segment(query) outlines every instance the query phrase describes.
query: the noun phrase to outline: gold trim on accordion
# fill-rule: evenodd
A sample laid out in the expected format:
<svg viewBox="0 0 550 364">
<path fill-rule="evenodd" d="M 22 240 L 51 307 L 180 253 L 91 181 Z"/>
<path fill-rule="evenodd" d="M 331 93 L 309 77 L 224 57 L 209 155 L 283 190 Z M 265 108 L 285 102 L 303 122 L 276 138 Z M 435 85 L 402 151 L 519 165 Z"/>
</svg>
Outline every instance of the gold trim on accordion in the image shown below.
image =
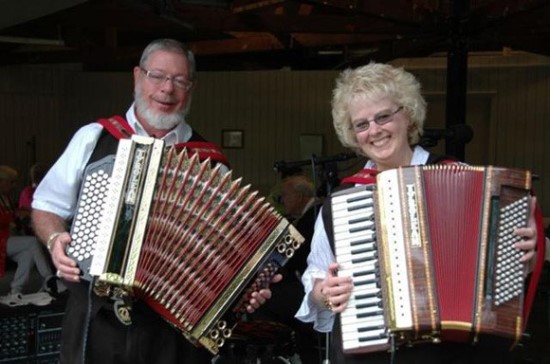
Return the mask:
<svg viewBox="0 0 550 364">
<path fill-rule="evenodd" d="M 484 167 L 454 164 L 446 165 L 403 167 L 378 173 L 376 185 L 356 187 L 337 193 L 332 199 L 336 259 L 340 265 L 339 274 L 353 277 L 354 285 L 348 309 L 341 314 L 343 345 L 345 352 L 351 353 L 390 350 L 398 345 L 425 342 L 455 341 L 475 344 L 489 337 L 498 338 L 513 345 L 519 341 L 523 328 L 523 288 L 524 266 L 519 260 L 523 252 L 513 247 L 521 238 L 512 233 L 515 228 L 526 226 L 529 214 L 529 199 L 531 184 L 531 175 L 529 171 L 502 168 L 490 166 Z"/>
<path fill-rule="evenodd" d="M 189 156 L 186 150 L 177 151 L 175 147 L 165 148 L 161 140 L 137 136 L 120 141 L 116 157 L 110 156 L 89 165 L 85 172 L 71 233 L 73 240 L 67 248 L 67 254 L 76 260 L 84 280 L 93 282 L 95 293 L 114 298 L 116 311 L 123 322 L 130 324 L 129 310 L 132 300 L 141 299 L 181 332 L 192 343 L 203 346 L 215 355 L 243 314 L 250 295 L 253 291 L 268 285 L 278 268 L 285 264 L 304 240 L 295 228 L 255 192 L 250 192 L 250 186 L 241 187 L 241 180 L 232 180 L 230 172 L 224 172 L 219 165 L 212 167 L 210 160 L 200 161 L 197 155 Z"/>
</svg>

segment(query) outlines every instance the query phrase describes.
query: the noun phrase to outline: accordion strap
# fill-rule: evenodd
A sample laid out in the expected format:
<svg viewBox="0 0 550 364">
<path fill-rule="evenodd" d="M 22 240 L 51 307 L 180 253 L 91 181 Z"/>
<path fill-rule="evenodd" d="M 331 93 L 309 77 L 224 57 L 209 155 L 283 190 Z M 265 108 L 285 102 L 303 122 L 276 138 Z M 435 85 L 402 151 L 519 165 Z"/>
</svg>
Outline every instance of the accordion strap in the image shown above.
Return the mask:
<svg viewBox="0 0 550 364">
<path fill-rule="evenodd" d="M 376 183 L 376 176 L 379 171 L 372 169 L 362 169 L 352 176 L 346 177 L 342 179 L 341 184 L 360 184 L 365 185 L 372 184 Z"/>
<path fill-rule="evenodd" d="M 174 146 L 179 150 L 186 148 L 192 155 L 196 153 L 201 161 L 209 158 L 213 161 L 218 162 L 230 167 L 228 160 L 223 154 L 220 147 L 213 143 L 202 141 L 188 141 L 190 142 L 180 143 Z M 118 140 L 132 137 L 130 136 L 136 133 L 126 120 L 122 117 L 118 115 L 115 115 L 109 118 L 102 118 L 98 120 L 98 123 L 102 125 L 106 131 L 108 131 L 112 136 Z"/>
<path fill-rule="evenodd" d="M 116 115 L 109 118 L 103 118 L 98 120 L 98 124 L 99 123 L 113 136 L 117 139 L 130 138 L 135 132 L 133 129 L 123 117 Z"/>
</svg>

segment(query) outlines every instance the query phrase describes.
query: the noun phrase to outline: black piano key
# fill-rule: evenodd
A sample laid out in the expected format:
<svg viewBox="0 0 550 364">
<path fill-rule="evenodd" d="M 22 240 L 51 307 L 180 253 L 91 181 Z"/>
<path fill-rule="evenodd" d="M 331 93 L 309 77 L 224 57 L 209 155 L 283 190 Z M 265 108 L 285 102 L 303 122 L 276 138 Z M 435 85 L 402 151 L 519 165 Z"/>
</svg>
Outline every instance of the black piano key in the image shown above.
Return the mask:
<svg viewBox="0 0 550 364">
<path fill-rule="evenodd" d="M 359 227 L 351 228 L 347 231 L 350 233 L 357 233 L 363 231 L 371 231 L 373 230 L 373 226 L 361 226 Z"/>
<path fill-rule="evenodd" d="M 376 238 L 374 234 L 369 238 L 358 240 L 352 241 L 350 242 L 350 246 L 354 246 L 366 244 L 375 242 L 377 240 L 375 240 Z"/>
<path fill-rule="evenodd" d="M 378 278 L 374 278 L 372 279 L 363 281 L 353 282 L 353 284 L 355 287 L 359 287 L 363 285 L 373 284 L 373 283 L 378 285 L 379 284 L 379 280 Z"/>
<path fill-rule="evenodd" d="M 376 316 L 380 316 L 383 315 L 384 311 L 382 310 L 379 310 L 375 311 L 363 313 L 360 313 L 355 316 L 358 318 L 364 318 Z"/>
<path fill-rule="evenodd" d="M 385 329 L 385 325 L 381 324 L 378 324 L 378 325 L 363 327 L 358 328 L 357 332 L 364 332 L 379 329 Z"/>
<path fill-rule="evenodd" d="M 370 197 L 362 195 L 364 196 L 357 196 L 351 197 L 346 199 L 347 204 L 359 201 L 368 199 Z"/>
<path fill-rule="evenodd" d="M 372 302 L 370 303 L 356 304 L 355 307 L 357 309 L 362 309 L 369 308 L 373 307 L 382 308 L 380 302 Z"/>
<path fill-rule="evenodd" d="M 348 224 L 350 225 L 359 223 L 364 222 L 374 221 L 374 216 L 362 216 L 357 218 L 348 220 Z"/>
<path fill-rule="evenodd" d="M 379 292 L 371 292 L 373 293 L 369 293 L 356 295 L 353 297 L 357 300 L 359 300 L 371 298 L 381 298 L 381 293 Z"/>
<path fill-rule="evenodd" d="M 367 335 L 363 337 L 359 337 L 358 340 L 359 342 L 363 342 L 370 341 L 376 339 L 388 338 L 387 337 L 387 333 L 381 333 L 379 334 Z"/>
<path fill-rule="evenodd" d="M 376 247 L 372 246 L 370 247 L 369 247 L 358 249 L 351 250 L 351 253 L 352 255 L 357 254 L 366 253 L 374 251 L 376 251 Z"/>
<path fill-rule="evenodd" d="M 355 272 L 351 275 L 354 277 L 359 277 L 371 274 L 375 274 L 378 273 L 377 263 L 376 265 L 375 263 L 371 269 Z"/>
<path fill-rule="evenodd" d="M 353 211 L 358 210 L 371 208 L 373 207 L 373 203 L 367 203 L 363 204 L 354 206 L 349 206 L 347 209 L 347 211 Z"/>
</svg>

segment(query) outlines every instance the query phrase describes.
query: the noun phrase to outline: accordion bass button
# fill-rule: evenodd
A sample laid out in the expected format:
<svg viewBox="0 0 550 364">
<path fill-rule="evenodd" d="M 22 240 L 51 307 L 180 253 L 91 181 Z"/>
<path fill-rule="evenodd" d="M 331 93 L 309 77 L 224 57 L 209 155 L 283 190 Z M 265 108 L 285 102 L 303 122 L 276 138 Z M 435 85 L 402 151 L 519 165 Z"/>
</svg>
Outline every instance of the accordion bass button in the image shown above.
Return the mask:
<svg viewBox="0 0 550 364">
<path fill-rule="evenodd" d="M 215 329 L 212 329 L 209 333 L 209 337 L 214 340 L 218 339 L 220 337 L 220 333 L 219 330 Z"/>
<path fill-rule="evenodd" d="M 232 335 L 232 330 L 228 328 L 227 328 L 223 330 L 223 337 L 226 338 L 230 338 Z"/>
</svg>

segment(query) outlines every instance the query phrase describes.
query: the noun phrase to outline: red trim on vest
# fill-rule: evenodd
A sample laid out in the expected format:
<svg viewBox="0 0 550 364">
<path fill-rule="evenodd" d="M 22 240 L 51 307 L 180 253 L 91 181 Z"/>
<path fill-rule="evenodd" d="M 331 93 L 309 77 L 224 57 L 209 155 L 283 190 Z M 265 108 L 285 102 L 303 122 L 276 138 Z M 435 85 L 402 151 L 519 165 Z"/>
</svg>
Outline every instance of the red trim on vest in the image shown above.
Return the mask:
<svg viewBox="0 0 550 364">
<path fill-rule="evenodd" d="M 443 159 L 439 161 L 438 160 L 437 164 L 455 164 L 460 163 L 456 160 L 450 159 Z"/>
<path fill-rule="evenodd" d="M 184 148 L 188 150 L 191 154 L 195 154 L 195 153 L 199 156 L 199 160 L 205 160 L 208 158 L 214 161 L 221 163 L 225 165 L 229 168 L 230 166 L 228 159 L 224 156 L 219 146 L 213 143 L 208 142 L 196 141 L 192 141 L 188 142 L 175 144 L 175 148 L 179 150 Z"/>
<path fill-rule="evenodd" d="M 545 235 L 542 211 L 538 203 L 535 208 L 535 217 L 537 234 L 535 266 L 532 271 L 524 301 L 523 323 L 525 330 L 535 296 L 539 281 L 543 268 L 545 260 Z"/>
<path fill-rule="evenodd" d="M 135 132 L 126 120 L 120 116 L 116 115 L 107 119 L 103 118 L 98 120 L 98 124 L 99 123 L 114 137 L 119 140 L 125 138 L 130 138 Z"/>
<path fill-rule="evenodd" d="M 352 176 L 346 177 L 342 179 L 341 184 L 364 184 L 362 185 L 372 184 L 376 183 L 376 175 L 380 172 L 373 169 L 362 169 Z"/>
<path fill-rule="evenodd" d="M 196 153 L 201 161 L 203 161 L 209 158 L 214 161 L 225 164 L 229 169 L 230 165 L 227 158 L 223 154 L 220 147 L 213 143 L 200 141 L 191 141 L 189 142 L 176 144 L 175 148 L 180 150 L 185 148 L 192 154 Z M 105 118 L 99 119 L 98 122 L 114 137 L 119 140 L 121 139 L 130 138 L 135 132 L 126 120 L 120 116 L 116 115 L 107 119 Z"/>
</svg>

